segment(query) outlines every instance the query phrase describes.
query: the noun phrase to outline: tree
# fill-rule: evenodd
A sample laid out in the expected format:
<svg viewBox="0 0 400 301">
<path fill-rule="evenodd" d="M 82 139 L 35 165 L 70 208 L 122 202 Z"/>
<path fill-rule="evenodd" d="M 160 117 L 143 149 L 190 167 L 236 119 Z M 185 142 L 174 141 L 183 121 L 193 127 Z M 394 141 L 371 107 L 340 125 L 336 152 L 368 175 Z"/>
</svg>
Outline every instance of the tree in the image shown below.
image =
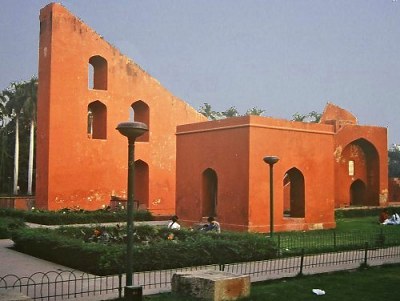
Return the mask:
<svg viewBox="0 0 400 301">
<path fill-rule="evenodd" d="M 292 115 L 292 121 L 306 122 L 311 123 L 319 123 L 320 119 L 321 119 L 322 115 L 321 113 L 317 113 L 316 111 L 313 111 L 305 115 L 297 112 L 296 113 Z"/>
<path fill-rule="evenodd" d="M 265 111 L 265 110 L 260 109 L 256 107 L 251 108 L 253 109 L 249 109 L 247 110 L 245 115 L 251 115 L 262 116 Z"/>
<path fill-rule="evenodd" d="M 3 127 L 5 123 L 6 114 L 6 110 L 4 105 L 2 97 L 0 96 L 1 97 L 0 100 L 0 128 L 4 128 Z"/>
<path fill-rule="evenodd" d="M 31 81 L 21 82 L 12 82 L 9 87 L 1 92 L 0 95 L 1 101 L 5 109 L 5 116 L 11 120 L 7 123 L 8 135 L 15 133 L 14 146 L 14 160 L 13 193 L 18 194 L 19 169 L 20 141 L 20 125 L 21 121 L 30 123 L 30 143 L 28 175 L 28 192 L 32 193 L 33 164 L 34 158 L 34 132 L 36 120 L 37 87 L 37 77 L 32 77 Z M 13 132 L 10 128 L 11 124 L 15 126 Z M 2 140 L 4 141 L 4 136 Z"/>
<path fill-rule="evenodd" d="M 238 112 L 237 108 L 233 106 L 222 112 L 220 112 L 212 110 L 211 105 L 207 103 L 204 103 L 204 105 L 200 107 L 199 112 L 205 116 L 210 120 L 217 120 L 222 118 L 239 117 L 237 116 L 253 115 L 262 116 L 265 111 L 256 107 L 254 107 L 250 109 L 248 109 L 244 115 L 242 115 Z"/>
<path fill-rule="evenodd" d="M 313 123 L 319 123 L 320 119 L 321 119 L 322 115 L 321 113 L 317 113 L 316 111 L 313 111 L 309 113 L 308 116 L 309 117 L 311 118 L 310 122 Z"/>
<path fill-rule="evenodd" d="M 393 145 L 388 151 L 388 171 L 389 177 L 395 177 L 393 178 L 400 177 L 400 147 L 396 146 L 398 145 Z"/>
<path fill-rule="evenodd" d="M 307 117 L 307 115 L 299 114 L 297 111 L 296 113 L 292 115 L 292 121 L 295 121 L 304 122 Z"/>
<path fill-rule="evenodd" d="M 9 136 L 7 124 L 7 114 L 4 101 L 5 100 L 2 96 L 2 93 L 0 93 L 0 191 L 9 191 L 9 171 L 11 167 L 9 161 L 11 157 L 8 152 L 9 140 L 8 141 Z"/>
<path fill-rule="evenodd" d="M 29 145 L 29 150 L 28 173 L 28 181 L 27 194 L 32 196 L 33 164 L 34 159 L 35 131 L 36 124 L 37 104 L 37 93 L 38 81 L 36 77 L 32 77 L 31 80 L 24 85 L 24 96 L 25 100 L 22 109 L 24 116 L 30 124 Z"/>
<path fill-rule="evenodd" d="M 14 172 L 13 191 L 14 195 L 18 193 L 18 185 L 19 163 L 19 120 L 23 104 L 22 99 L 22 92 L 21 83 L 17 83 L 13 82 L 15 83 L 11 83 L 10 87 L 3 91 L 2 93 L 5 104 L 6 110 L 9 117 L 15 120 L 15 127 L 14 162 Z"/>
<path fill-rule="evenodd" d="M 235 106 L 231 107 L 225 111 L 221 113 L 223 116 L 227 118 L 240 116 L 238 111 Z"/>
<path fill-rule="evenodd" d="M 204 105 L 200 107 L 199 112 L 200 113 L 202 114 L 210 120 L 216 120 L 220 118 L 220 113 L 213 110 L 212 109 L 210 104 L 206 103 L 204 103 Z"/>
</svg>

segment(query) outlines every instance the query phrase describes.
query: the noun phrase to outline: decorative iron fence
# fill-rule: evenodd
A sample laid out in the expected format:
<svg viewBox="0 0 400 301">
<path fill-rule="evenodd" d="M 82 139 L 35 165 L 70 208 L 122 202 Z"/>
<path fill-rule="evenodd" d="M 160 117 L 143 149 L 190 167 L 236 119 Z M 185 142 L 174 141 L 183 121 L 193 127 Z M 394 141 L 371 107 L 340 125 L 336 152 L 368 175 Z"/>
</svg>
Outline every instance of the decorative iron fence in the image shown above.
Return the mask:
<svg viewBox="0 0 400 301">
<path fill-rule="evenodd" d="M 218 265 L 213 265 L 166 270 L 134 273 L 133 278 L 133 286 L 141 286 L 145 291 L 170 291 L 172 275 L 179 271 L 202 270 L 221 270 L 242 275 L 249 275 L 252 282 L 288 277 L 292 277 L 302 274 L 312 274 L 357 268 L 361 265 L 378 265 L 396 263 L 400 263 L 400 246 L 396 246 L 384 248 L 370 248 L 367 242 L 363 248 L 358 250 L 334 252 L 319 254 L 305 254 L 304 250 L 299 256 L 252 262 Z M 107 276 L 97 276 L 75 271 L 52 271 L 45 273 L 38 272 L 28 277 L 18 277 L 14 275 L 7 275 L 0 278 L 0 289 L 15 289 L 35 300 L 49 300 L 72 299 L 88 296 L 111 294 L 116 297 L 121 297 L 125 279 L 125 275 Z"/>
<path fill-rule="evenodd" d="M 0 289 L 14 289 L 30 297 L 35 300 L 49 300 L 72 299 L 88 296 L 114 293 L 118 297 L 122 297 L 122 275 L 112 276 L 97 276 L 76 271 L 62 271 L 38 272 L 26 277 L 17 277 L 16 275 L 10 274 L 0 277 Z"/>
</svg>

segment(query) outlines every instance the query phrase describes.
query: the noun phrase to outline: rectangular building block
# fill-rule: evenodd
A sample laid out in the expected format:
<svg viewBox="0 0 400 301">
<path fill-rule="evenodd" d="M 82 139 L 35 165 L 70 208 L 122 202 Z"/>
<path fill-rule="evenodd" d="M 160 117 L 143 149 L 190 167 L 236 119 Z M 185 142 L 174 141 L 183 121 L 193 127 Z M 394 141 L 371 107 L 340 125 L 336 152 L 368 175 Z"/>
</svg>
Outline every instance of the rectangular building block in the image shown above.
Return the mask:
<svg viewBox="0 0 400 301">
<path fill-rule="evenodd" d="M 177 294 L 204 300 L 219 301 L 236 300 L 240 298 L 250 296 L 250 277 L 245 275 L 237 275 L 221 271 L 207 270 L 201 271 L 178 272 L 172 276 L 172 292 Z"/>
</svg>

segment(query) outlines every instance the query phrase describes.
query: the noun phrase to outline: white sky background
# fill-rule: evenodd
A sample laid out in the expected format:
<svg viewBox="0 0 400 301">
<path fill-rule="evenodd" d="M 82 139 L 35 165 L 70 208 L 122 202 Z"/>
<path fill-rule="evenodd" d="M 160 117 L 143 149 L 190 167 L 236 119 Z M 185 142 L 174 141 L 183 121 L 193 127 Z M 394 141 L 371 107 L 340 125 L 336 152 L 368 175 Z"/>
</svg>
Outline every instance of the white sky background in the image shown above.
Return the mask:
<svg viewBox="0 0 400 301">
<path fill-rule="evenodd" d="M 360 124 L 388 127 L 389 144 L 400 142 L 400 1 L 391 0 L 146 0 L 68 0 L 60 2 L 69 10 L 143 68 L 174 94 L 197 109 L 207 101 L 215 111 L 223 111 L 234 105 L 241 113 L 255 106 L 266 111 L 264 115 L 278 118 L 291 119 L 294 113 L 306 114 L 312 111 L 322 112 L 328 100 L 346 109 L 357 117 Z M 50 2 L 39 0 L 0 0 L 0 89 L 6 88 L 10 82 L 29 79 L 32 75 L 37 74 L 38 60 L 39 10 Z"/>
</svg>

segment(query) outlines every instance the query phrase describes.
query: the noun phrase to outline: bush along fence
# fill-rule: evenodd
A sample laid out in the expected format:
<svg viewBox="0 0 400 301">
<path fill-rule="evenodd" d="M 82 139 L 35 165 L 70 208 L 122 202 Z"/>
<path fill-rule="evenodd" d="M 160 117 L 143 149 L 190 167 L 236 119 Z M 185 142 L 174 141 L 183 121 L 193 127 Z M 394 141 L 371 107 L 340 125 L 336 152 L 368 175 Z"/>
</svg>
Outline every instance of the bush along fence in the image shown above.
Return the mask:
<svg viewBox="0 0 400 301">
<path fill-rule="evenodd" d="M 400 246 L 394 246 L 383 248 L 371 248 L 367 242 L 363 248 L 356 250 L 342 251 L 317 254 L 308 254 L 303 250 L 299 256 L 241 263 L 219 264 L 195 267 L 133 273 L 133 285 L 142 287 L 145 291 L 166 291 L 170 290 L 172 275 L 179 271 L 198 270 L 202 269 L 221 270 L 237 274 L 250 276 L 252 282 L 304 275 L 343 270 L 354 269 L 361 267 L 388 264 L 400 263 Z M 108 294 L 112 294 L 116 297 L 121 297 L 123 286 L 125 282 L 125 276 L 121 273 L 115 276 L 97 276 L 75 271 L 53 271 L 45 273 L 36 273 L 28 277 L 19 278 L 14 275 L 6 275 L 0 278 L 0 289 L 12 289 L 17 290 L 35 300 L 57 300 Z"/>
</svg>

